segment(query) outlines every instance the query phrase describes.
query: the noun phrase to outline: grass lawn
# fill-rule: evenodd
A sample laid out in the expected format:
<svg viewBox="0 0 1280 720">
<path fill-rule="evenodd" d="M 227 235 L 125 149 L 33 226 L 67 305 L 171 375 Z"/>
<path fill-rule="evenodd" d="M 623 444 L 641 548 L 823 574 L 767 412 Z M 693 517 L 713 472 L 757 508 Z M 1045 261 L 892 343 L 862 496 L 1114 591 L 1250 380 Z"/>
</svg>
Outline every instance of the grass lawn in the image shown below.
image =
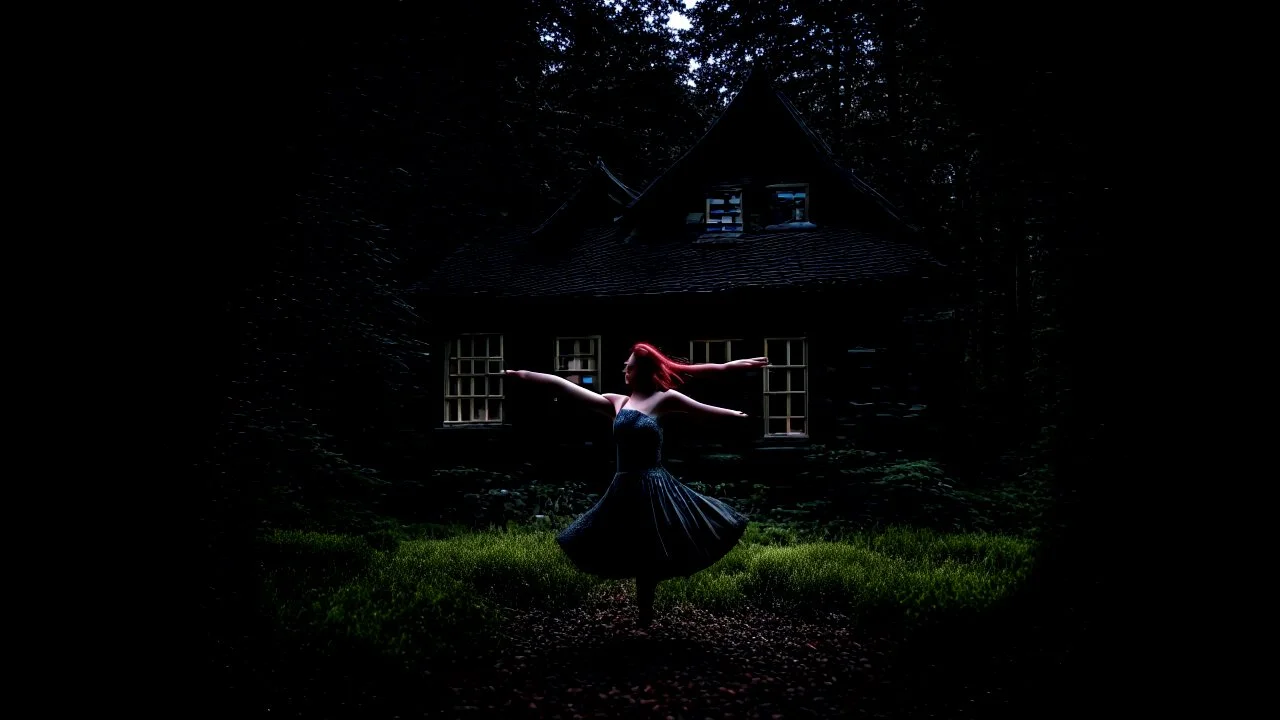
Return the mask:
<svg viewBox="0 0 1280 720">
<path fill-rule="evenodd" d="M 317 648 L 334 645 L 407 660 L 498 649 L 501 625 L 517 610 L 554 611 L 574 607 L 609 583 L 578 572 L 561 553 L 550 529 L 517 528 L 484 532 L 459 532 L 436 538 L 383 538 L 372 545 L 366 537 L 280 530 L 265 539 L 265 604 L 280 629 L 290 636 L 311 635 Z M 797 615 L 840 613 L 865 626 L 905 626 L 937 616 L 981 611 L 1008 594 L 1030 570 L 1032 543 L 1026 539 L 988 534 L 943 534 L 897 527 L 876 535 L 855 535 L 835 541 L 809 541 L 786 528 L 752 525 L 741 543 L 719 563 L 693 577 L 668 580 L 658 587 L 658 613 L 682 606 L 726 613 L 762 607 Z"/>
</svg>

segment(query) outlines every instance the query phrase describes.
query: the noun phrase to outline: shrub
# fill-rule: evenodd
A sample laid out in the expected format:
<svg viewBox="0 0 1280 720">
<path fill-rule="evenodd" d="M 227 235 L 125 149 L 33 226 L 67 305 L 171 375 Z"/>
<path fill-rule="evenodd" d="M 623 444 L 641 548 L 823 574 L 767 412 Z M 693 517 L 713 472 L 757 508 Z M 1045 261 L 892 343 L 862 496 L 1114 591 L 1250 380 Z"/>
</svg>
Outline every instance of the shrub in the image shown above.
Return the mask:
<svg viewBox="0 0 1280 720">
<path fill-rule="evenodd" d="M 401 483 L 391 495 L 391 503 L 387 506 L 402 520 L 439 524 L 460 523 L 472 528 L 505 527 L 512 523 L 529 523 L 540 517 L 553 520 L 580 514 L 591 507 L 599 498 L 599 494 L 587 493 L 586 482 L 572 481 L 551 484 L 541 482 L 522 471 L 509 472 L 467 467 L 437 469 L 422 483 Z"/>
</svg>

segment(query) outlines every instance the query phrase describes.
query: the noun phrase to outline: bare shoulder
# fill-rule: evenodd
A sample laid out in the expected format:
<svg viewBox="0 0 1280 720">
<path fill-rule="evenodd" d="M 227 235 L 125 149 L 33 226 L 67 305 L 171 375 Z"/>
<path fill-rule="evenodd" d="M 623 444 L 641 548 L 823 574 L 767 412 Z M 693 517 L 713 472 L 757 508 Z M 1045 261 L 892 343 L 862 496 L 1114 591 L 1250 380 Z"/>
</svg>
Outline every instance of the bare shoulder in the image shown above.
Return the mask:
<svg viewBox="0 0 1280 720">
<path fill-rule="evenodd" d="M 603 393 L 602 397 L 609 401 L 613 408 L 614 414 L 616 415 L 622 405 L 626 400 L 626 396 L 614 393 Z"/>
<path fill-rule="evenodd" d="M 668 411 L 678 411 L 682 408 L 686 407 L 693 400 L 680 391 L 673 389 L 669 389 L 662 392 L 657 403 L 656 409 Z"/>
</svg>

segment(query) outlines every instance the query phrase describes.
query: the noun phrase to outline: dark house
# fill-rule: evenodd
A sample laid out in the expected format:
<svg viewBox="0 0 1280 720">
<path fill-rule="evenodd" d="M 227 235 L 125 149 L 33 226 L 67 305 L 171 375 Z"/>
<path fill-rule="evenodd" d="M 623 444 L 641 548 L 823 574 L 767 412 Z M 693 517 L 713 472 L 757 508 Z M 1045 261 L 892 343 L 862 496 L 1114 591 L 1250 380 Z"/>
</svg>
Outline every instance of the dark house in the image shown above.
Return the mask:
<svg viewBox="0 0 1280 720">
<path fill-rule="evenodd" d="M 563 459 L 567 447 L 594 446 L 609 457 L 609 422 L 555 403 L 538 388 L 514 387 L 499 374 L 508 367 L 556 373 L 598 392 L 626 392 L 621 369 L 633 342 L 650 341 L 671 355 L 702 363 L 765 355 L 774 363 L 765 370 L 694 381 L 682 388 L 696 399 L 747 411 L 747 421 L 669 418 L 668 425 L 684 426 L 668 436 L 674 461 L 715 453 L 761 458 L 786 456 L 813 443 L 862 438 L 924 411 L 930 366 L 938 366 L 939 323 L 918 320 L 936 317 L 944 295 L 945 271 L 891 204 L 834 160 L 830 148 L 810 130 L 787 99 L 756 73 L 698 143 L 642 192 L 635 192 L 598 161 L 579 190 L 541 225 L 499 237 L 481 237 L 452 253 L 421 288 L 417 301 L 430 310 L 440 394 L 433 417 L 439 453 L 518 452 L 540 447 Z"/>
</svg>

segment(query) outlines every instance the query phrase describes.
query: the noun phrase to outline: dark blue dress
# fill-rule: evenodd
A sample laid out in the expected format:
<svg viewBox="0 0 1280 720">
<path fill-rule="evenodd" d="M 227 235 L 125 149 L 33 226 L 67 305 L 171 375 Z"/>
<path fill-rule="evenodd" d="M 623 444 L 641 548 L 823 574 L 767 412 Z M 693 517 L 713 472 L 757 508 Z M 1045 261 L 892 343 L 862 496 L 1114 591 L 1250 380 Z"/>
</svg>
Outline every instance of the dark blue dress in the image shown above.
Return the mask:
<svg viewBox="0 0 1280 720">
<path fill-rule="evenodd" d="M 623 407 L 614 418 L 614 433 L 617 450 L 617 473 L 600 501 L 560 533 L 556 539 L 573 564 L 583 572 L 610 579 L 647 577 L 659 580 L 692 575 L 722 559 L 743 536 L 749 519 L 716 498 L 707 497 L 683 485 L 662 466 L 663 431 L 655 417 Z"/>
</svg>

